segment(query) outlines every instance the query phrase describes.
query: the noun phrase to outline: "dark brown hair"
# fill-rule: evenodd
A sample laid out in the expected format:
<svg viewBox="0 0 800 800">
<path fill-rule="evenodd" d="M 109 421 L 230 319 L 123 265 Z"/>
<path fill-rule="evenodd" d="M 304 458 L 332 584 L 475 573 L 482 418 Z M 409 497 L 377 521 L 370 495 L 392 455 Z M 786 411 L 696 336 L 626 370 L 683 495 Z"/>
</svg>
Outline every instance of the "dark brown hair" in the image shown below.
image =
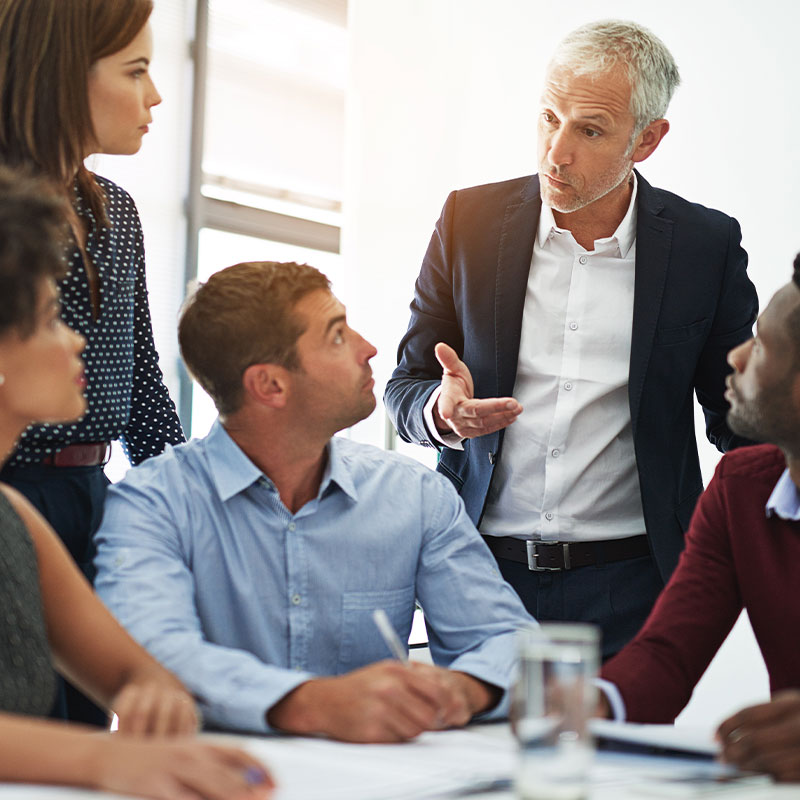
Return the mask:
<svg viewBox="0 0 800 800">
<path fill-rule="evenodd" d="M 66 233 L 66 202 L 54 194 L 49 184 L 40 178 L 33 178 L 22 172 L 0 166 L 0 337 L 15 327 L 23 337 L 33 332 L 36 322 L 37 297 L 42 280 L 48 278 L 59 279 L 65 271 L 65 264 L 62 256 L 64 237 Z"/>
<path fill-rule="evenodd" d="M 303 323 L 293 312 L 294 306 L 302 297 L 317 289 L 330 290 L 330 281 L 315 268 L 295 263 L 249 262 L 234 265 L 214 274 L 189 297 L 181 312 L 178 334 L 181 353 L 188 370 L 213 399 L 220 414 L 230 414 L 240 409 L 243 397 L 242 379 L 246 369 L 253 364 L 273 363 L 295 370 L 299 365 L 295 343 L 304 330 Z"/>
<path fill-rule="evenodd" d="M 83 164 L 86 147 L 95 139 L 91 121 L 88 96 L 88 74 L 93 62 L 127 47 L 146 23 L 153 9 L 152 0 L 0 0 L 0 161 L 12 167 L 26 165 L 47 178 L 62 194 L 75 180 L 96 219 L 107 224 L 104 193 Z"/>
</svg>

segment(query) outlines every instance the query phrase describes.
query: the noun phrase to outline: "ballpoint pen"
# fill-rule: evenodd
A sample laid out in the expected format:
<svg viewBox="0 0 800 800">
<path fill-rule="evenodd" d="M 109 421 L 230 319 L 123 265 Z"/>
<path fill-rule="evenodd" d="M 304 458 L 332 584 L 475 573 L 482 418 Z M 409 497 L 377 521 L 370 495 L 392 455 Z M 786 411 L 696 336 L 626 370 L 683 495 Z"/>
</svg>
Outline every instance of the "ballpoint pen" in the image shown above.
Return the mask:
<svg viewBox="0 0 800 800">
<path fill-rule="evenodd" d="M 408 654 L 406 650 L 391 623 L 386 613 L 383 609 L 374 609 L 372 616 L 374 621 L 381 635 L 392 654 L 396 659 L 405 664 L 408 664 Z"/>
</svg>

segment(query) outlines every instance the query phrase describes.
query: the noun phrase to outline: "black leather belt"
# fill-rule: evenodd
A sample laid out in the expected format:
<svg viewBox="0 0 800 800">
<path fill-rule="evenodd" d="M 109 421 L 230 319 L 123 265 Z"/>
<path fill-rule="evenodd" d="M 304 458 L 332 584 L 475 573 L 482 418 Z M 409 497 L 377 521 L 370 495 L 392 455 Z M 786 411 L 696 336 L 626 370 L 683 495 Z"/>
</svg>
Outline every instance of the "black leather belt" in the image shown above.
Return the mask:
<svg viewBox="0 0 800 800">
<path fill-rule="evenodd" d="M 506 537 L 483 536 L 494 556 L 525 564 L 531 571 L 558 571 L 592 565 L 599 563 L 621 561 L 645 556 L 651 554 L 646 535 L 601 541 L 579 542 L 546 542 Z"/>
</svg>

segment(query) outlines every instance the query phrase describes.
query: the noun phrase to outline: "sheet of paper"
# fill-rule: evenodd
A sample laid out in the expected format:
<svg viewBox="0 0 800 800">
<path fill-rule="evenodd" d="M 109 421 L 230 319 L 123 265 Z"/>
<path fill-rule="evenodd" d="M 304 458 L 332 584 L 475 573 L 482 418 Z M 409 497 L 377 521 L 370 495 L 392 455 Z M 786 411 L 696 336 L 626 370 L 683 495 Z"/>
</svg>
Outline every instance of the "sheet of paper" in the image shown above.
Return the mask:
<svg viewBox="0 0 800 800">
<path fill-rule="evenodd" d="M 510 734 L 494 735 L 472 729 L 423 734 L 413 743 L 398 745 L 352 745 L 319 739 L 271 738 L 242 740 L 248 750 L 269 765 L 279 785 L 275 800 L 306 800 L 323 797 L 327 800 L 413 800 L 438 797 L 490 781 L 511 778 L 516 768 L 516 744 Z"/>
</svg>

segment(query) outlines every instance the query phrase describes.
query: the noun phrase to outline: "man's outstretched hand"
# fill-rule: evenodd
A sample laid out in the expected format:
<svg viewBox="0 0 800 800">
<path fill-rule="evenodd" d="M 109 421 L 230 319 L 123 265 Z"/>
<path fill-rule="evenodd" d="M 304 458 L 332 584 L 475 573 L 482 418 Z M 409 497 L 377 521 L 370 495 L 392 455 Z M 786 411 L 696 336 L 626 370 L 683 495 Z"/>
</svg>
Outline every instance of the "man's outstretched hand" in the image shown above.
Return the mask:
<svg viewBox="0 0 800 800">
<path fill-rule="evenodd" d="M 454 349 L 441 341 L 435 347 L 435 355 L 443 369 L 443 374 L 439 398 L 433 410 L 434 421 L 440 434 L 455 433 L 463 439 L 473 438 L 497 431 L 513 423 L 523 410 L 521 404 L 512 397 L 498 398 L 475 399 L 472 377 L 466 364 L 460 360 Z"/>
</svg>

